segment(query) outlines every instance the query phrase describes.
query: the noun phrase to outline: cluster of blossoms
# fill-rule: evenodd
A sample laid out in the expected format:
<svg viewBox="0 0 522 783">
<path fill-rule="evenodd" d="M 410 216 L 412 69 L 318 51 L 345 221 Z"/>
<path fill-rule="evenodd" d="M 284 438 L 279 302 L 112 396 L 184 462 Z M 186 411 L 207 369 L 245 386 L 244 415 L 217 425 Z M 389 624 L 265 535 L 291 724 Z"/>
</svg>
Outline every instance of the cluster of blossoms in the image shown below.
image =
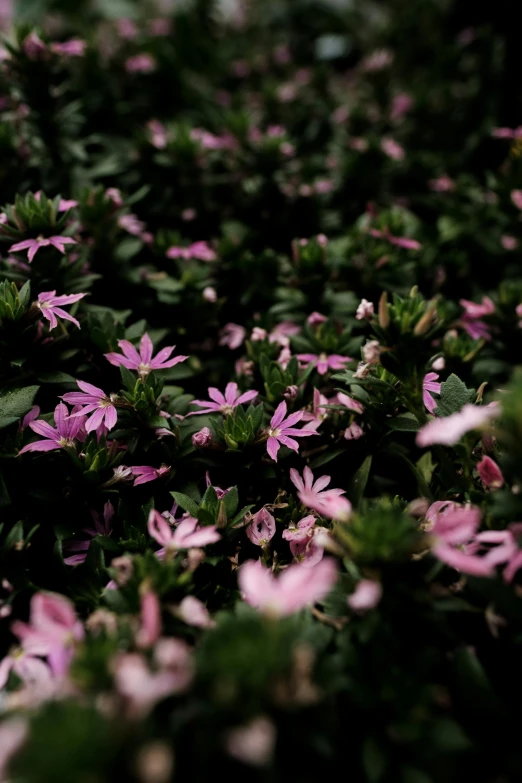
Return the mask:
<svg viewBox="0 0 522 783">
<path fill-rule="evenodd" d="M 357 4 L 316 0 L 174 3 L 83 3 L 81 13 L 59 0 L 17 8 L 0 0 L 0 119 L 1 166 L 0 259 L 0 781 L 16 783 L 119 779 L 142 783 L 233 778 L 315 780 L 336 775 L 345 758 L 360 783 L 444 783 L 468 776 L 480 783 L 521 781 L 519 660 L 522 644 L 522 377 L 517 366 L 522 340 L 522 280 L 517 259 L 522 240 L 522 130 L 516 86 L 516 25 L 494 15 L 488 28 L 474 25 L 478 11 L 456 3 L 393 2 L 363 14 Z M 430 63 L 420 62 L 411 34 L 412 18 L 430 45 Z M 469 24 L 455 37 L 456 22 L 469 16 Z"/>
</svg>

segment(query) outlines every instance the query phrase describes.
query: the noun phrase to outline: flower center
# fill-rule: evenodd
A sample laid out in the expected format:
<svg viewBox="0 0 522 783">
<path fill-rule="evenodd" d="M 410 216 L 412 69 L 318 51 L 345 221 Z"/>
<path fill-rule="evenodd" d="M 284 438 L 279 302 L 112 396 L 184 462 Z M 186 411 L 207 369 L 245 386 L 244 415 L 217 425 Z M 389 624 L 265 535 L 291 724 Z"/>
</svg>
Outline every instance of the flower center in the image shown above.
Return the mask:
<svg viewBox="0 0 522 783">
<path fill-rule="evenodd" d="M 147 363 L 145 363 L 141 362 L 138 368 L 138 373 L 143 376 L 147 376 L 150 372 L 150 365 Z"/>
<path fill-rule="evenodd" d="M 224 404 L 220 407 L 220 411 L 225 415 L 229 415 L 229 414 L 233 413 L 234 408 L 235 407 L 227 403 L 225 404 Z"/>
<path fill-rule="evenodd" d="M 269 428 L 268 431 L 268 436 L 277 438 L 281 433 L 281 430 L 279 429 L 275 429 Z"/>
<path fill-rule="evenodd" d="M 112 406 L 113 404 L 111 399 L 107 397 L 105 397 L 100 399 L 98 404 L 100 408 L 107 408 Z"/>
<path fill-rule="evenodd" d="M 59 441 L 60 446 L 65 447 L 72 447 L 75 445 L 73 440 L 69 438 L 61 437 Z"/>
</svg>

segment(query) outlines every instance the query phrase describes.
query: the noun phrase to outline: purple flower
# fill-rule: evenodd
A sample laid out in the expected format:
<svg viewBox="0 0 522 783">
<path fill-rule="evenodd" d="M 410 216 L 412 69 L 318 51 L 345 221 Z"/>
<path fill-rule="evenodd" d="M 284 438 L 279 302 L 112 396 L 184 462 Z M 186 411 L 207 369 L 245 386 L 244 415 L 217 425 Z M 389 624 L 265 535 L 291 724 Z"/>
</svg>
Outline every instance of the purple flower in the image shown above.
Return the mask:
<svg viewBox="0 0 522 783">
<path fill-rule="evenodd" d="M 285 419 L 287 412 L 287 406 L 285 401 L 280 403 L 271 419 L 270 426 L 267 431 L 267 452 L 272 459 L 277 462 L 277 456 L 280 446 L 283 445 L 295 451 L 298 451 L 298 444 L 293 438 L 288 436 L 301 437 L 317 434 L 309 430 L 298 429 L 292 426 L 302 419 L 304 411 L 298 411 L 291 414 Z"/>
<path fill-rule="evenodd" d="M 84 40 L 78 38 L 74 38 L 67 41 L 52 43 L 50 47 L 54 53 L 61 54 L 68 56 L 76 56 L 80 57 L 84 55 L 87 44 Z"/>
<path fill-rule="evenodd" d="M 246 602 L 264 612 L 278 616 L 284 616 L 292 614 L 310 604 L 315 603 L 325 597 L 331 590 L 337 578 L 337 567 L 335 562 L 332 558 L 327 558 L 311 568 L 305 568 L 297 564 L 288 566 L 277 579 L 260 561 L 248 561 L 240 568 L 238 581 L 240 589 Z"/>
<path fill-rule="evenodd" d="M 308 515 L 297 522 L 297 525 L 291 525 L 288 529 L 284 530 L 282 535 L 283 539 L 290 541 L 305 542 L 310 538 L 312 530 L 317 519 L 312 515 Z"/>
<path fill-rule="evenodd" d="M 28 261 L 31 263 L 36 253 L 41 247 L 52 246 L 54 247 L 62 253 L 65 254 L 65 244 L 76 244 L 77 242 L 73 238 L 64 236 L 54 236 L 47 238 L 39 237 L 35 239 L 27 239 L 13 245 L 9 248 L 9 252 L 18 252 L 24 250 L 28 250 Z"/>
<path fill-rule="evenodd" d="M 55 296 L 56 291 L 40 292 L 36 304 L 41 311 L 43 317 L 47 319 L 50 323 L 50 330 L 54 329 L 58 324 L 57 317 L 62 318 L 71 322 L 80 329 L 80 324 L 75 318 L 61 308 L 61 306 L 72 304 L 83 298 L 87 294 L 83 293 L 68 295 Z"/>
<path fill-rule="evenodd" d="M 122 365 L 128 369 L 137 371 L 142 378 L 147 376 L 153 370 L 164 370 L 172 367 L 189 358 L 186 356 L 178 356 L 173 358 L 169 358 L 174 350 L 175 346 L 168 346 L 160 350 L 154 358 L 152 357 L 153 345 L 147 333 L 141 337 L 139 354 L 133 345 L 127 340 L 119 340 L 118 344 L 124 355 L 112 352 L 104 355 L 112 365 L 117 366 Z"/>
<path fill-rule="evenodd" d="M 306 367 L 313 362 L 316 363 L 316 370 L 320 375 L 324 375 L 330 370 L 343 370 L 346 364 L 354 360 L 350 357 L 347 357 L 335 354 L 329 355 L 322 353 L 318 355 L 307 353 L 297 355 L 300 362 Z"/>
<path fill-rule="evenodd" d="M 472 430 L 484 428 L 491 420 L 499 415 L 498 404 L 493 404 L 483 407 L 466 404 L 461 410 L 453 414 L 430 421 L 419 430 L 416 437 L 416 445 L 423 447 L 435 444 L 440 444 L 452 446 L 458 442 L 464 434 Z"/>
<path fill-rule="evenodd" d="M 237 349 L 243 342 L 245 338 L 246 332 L 245 328 L 242 326 L 231 322 L 226 324 L 221 330 L 220 333 L 219 345 L 226 346 L 233 350 Z"/>
<path fill-rule="evenodd" d="M 133 475 L 138 477 L 134 481 L 133 487 L 135 486 L 155 480 L 168 473 L 172 467 L 164 465 L 157 469 L 149 466 L 133 466 L 131 469 Z"/>
<path fill-rule="evenodd" d="M 109 432 L 114 427 L 117 420 L 117 411 L 111 399 L 100 389 L 88 383 L 77 380 L 77 384 L 82 392 L 70 392 L 62 396 L 63 401 L 80 406 L 84 406 L 76 413 L 72 413 L 70 417 L 85 416 L 92 413 L 86 422 L 86 431 L 91 432 L 97 430 L 103 423 Z"/>
<path fill-rule="evenodd" d="M 30 421 L 29 426 L 33 431 L 42 436 L 44 440 L 36 441 L 24 446 L 18 454 L 35 451 L 40 452 L 75 446 L 75 440 L 84 440 L 84 433 L 85 417 L 74 407 L 71 416 L 64 402 L 55 407 L 54 417 L 56 428 L 42 420 Z"/>
<path fill-rule="evenodd" d="M 437 406 L 437 401 L 431 396 L 430 391 L 440 395 L 441 384 L 436 382 L 436 379 L 440 376 L 436 373 L 431 372 L 424 375 L 423 386 L 423 402 L 427 410 L 431 413 L 433 413 Z"/>
<path fill-rule="evenodd" d="M 156 68 L 156 61 L 154 57 L 147 53 L 142 53 L 126 59 L 125 68 L 128 73 L 145 73 L 147 74 L 153 72 Z"/>
<path fill-rule="evenodd" d="M 200 547 L 217 542 L 221 537 L 213 525 L 201 527 L 197 519 L 187 515 L 179 522 L 176 528 L 172 529 L 168 522 L 160 513 L 153 509 L 150 513 L 148 519 L 148 533 L 163 547 L 155 553 L 161 560 L 168 552 L 195 547 Z"/>
<path fill-rule="evenodd" d="M 107 501 L 104 506 L 103 515 L 103 522 L 100 518 L 99 514 L 92 509 L 91 516 L 93 520 L 93 527 L 83 528 L 82 532 L 87 533 L 89 538 L 85 540 L 73 540 L 64 543 L 64 550 L 77 553 L 63 559 L 66 565 L 73 566 L 85 562 L 91 541 L 96 535 L 110 536 L 112 532 L 111 522 L 114 515 L 114 509 L 111 502 Z"/>
<path fill-rule="evenodd" d="M 166 254 L 168 258 L 183 258 L 187 260 L 192 259 L 196 259 L 208 262 L 214 261 L 217 257 L 215 252 L 210 247 L 206 241 L 198 241 L 187 247 L 173 246 L 168 249 Z"/>
<path fill-rule="evenodd" d="M 191 415 L 214 413 L 221 413 L 225 415 L 231 414 L 237 406 L 244 403 L 249 402 L 259 395 L 254 389 L 239 395 L 238 392 L 238 387 L 236 383 L 232 382 L 227 384 L 224 395 L 215 387 L 208 387 L 208 394 L 212 401 L 195 400 L 191 403 L 204 408 L 201 410 L 191 412 Z"/>
<path fill-rule="evenodd" d="M 252 522 L 246 529 L 246 533 L 251 542 L 261 547 L 265 547 L 275 534 L 276 530 L 276 525 L 274 517 L 268 511 L 264 506 L 263 508 L 254 515 Z"/>
<path fill-rule="evenodd" d="M 62 595 L 51 593 L 37 593 L 31 598 L 29 624 L 18 621 L 13 622 L 12 631 L 21 640 L 22 646 L 27 653 L 34 655 L 47 657 L 52 672 L 59 677 L 66 674 L 70 662 L 73 656 L 75 642 L 82 639 L 84 635 L 83 626 L 76 616 L 74 606 L 69 600 Z"/>
</svg>

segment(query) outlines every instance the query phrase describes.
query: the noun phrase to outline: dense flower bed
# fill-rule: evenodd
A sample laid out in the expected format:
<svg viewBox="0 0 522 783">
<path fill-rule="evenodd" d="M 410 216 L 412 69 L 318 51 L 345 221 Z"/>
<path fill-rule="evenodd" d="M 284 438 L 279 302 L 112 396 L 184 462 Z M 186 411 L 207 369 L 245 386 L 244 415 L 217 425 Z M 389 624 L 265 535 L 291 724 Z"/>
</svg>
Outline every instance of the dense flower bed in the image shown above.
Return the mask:
<svg viewBox="0 0 522 783">
<path fill-rule="evenodd" d="M 236 779 L 309 782 L 341 774 L 361 783 L 508 783 L 521 780 L 522 513 L 522 279 L 520 264 L 522 205 L 520 101 L 506 92 L 514 42 L 505 22 L 486 25 L 458 2 L 282 2 L 95 3 L 20 3 L 13 27 L 7 3 L 0 6 L 5 35 L 0 68 L 0 781 L 31 783 Z"/>
</svg>

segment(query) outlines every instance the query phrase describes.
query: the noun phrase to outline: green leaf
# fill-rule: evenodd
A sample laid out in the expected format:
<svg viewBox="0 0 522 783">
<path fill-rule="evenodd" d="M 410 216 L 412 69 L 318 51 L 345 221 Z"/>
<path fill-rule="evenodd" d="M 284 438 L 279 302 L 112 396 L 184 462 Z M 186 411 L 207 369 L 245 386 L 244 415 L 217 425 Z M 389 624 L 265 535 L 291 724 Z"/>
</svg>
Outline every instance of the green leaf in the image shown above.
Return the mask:
<svg viewBox="0 0 522 783">
<path fill-rule="evenodd" d="M 431 451 L 426 451 L 422 456 L 416 463 L 416 467 L 419 472 L 427 484 L 431 483 L 431 479 L 434 471 L 438 464 L 432 461 L 432 455 Z"/>
<path fill-rule="evenodd" d="M 224 507 L 228 518 L 234 515 L 237 509 L 238 505 L 238 491 L 237 486 L 233 486 L 227 493 L 223 498 Z"/>
<path fill-rule="evenodd" d="M 0 427 L 4 427 L 25 415 L 31 409 L 36 394 L 40 387 L 38 386 L 29 386 L 24 388 L 12 390 L 0 396 Z"/>
<path fill-rule="evenodd" d="M 348 489 L 348 495 L 354 507 L 358 508 L 362 499 L 368 480 L 373 457 L 370 455 L 365 458 L 362 464 L 353 476 Z"/>
<path fill-rule="evenodd" d="M 54 372 L 42 373 L 37 376 L 37 380 L 42 383 L 54 383 L 56 384 L 69 383 L 76 384 L 76 379 L 68 373 L 57 371 Z"/>
<path fill-rule="evenodd" d="M 465 384 L 455 374 L 451 374 L 447 380 L 441 384 L 441 390 L 439 404 L 435 411 L 436 414 L 443 417 L 448 416 L 461 410 L 465 404 L 470 403 L 475 395 L 475 390 L 467 388 Z"/>
<path fill-rule="evenodd" d="M 182 493 L 174 491 L 170 493 L 180 507 L 194 517 L 197 517 L 199 509 L 198 504 L 188 496 Z"/>
<path fill-rule="evenodd" d="M 416 432 L 419 430 L 420 426 L 419 422 L 413 416 L 403 415 L 389 420 L 387 422 L 390 429 L 394 431 L 407 432 Z"/>
</svg>

